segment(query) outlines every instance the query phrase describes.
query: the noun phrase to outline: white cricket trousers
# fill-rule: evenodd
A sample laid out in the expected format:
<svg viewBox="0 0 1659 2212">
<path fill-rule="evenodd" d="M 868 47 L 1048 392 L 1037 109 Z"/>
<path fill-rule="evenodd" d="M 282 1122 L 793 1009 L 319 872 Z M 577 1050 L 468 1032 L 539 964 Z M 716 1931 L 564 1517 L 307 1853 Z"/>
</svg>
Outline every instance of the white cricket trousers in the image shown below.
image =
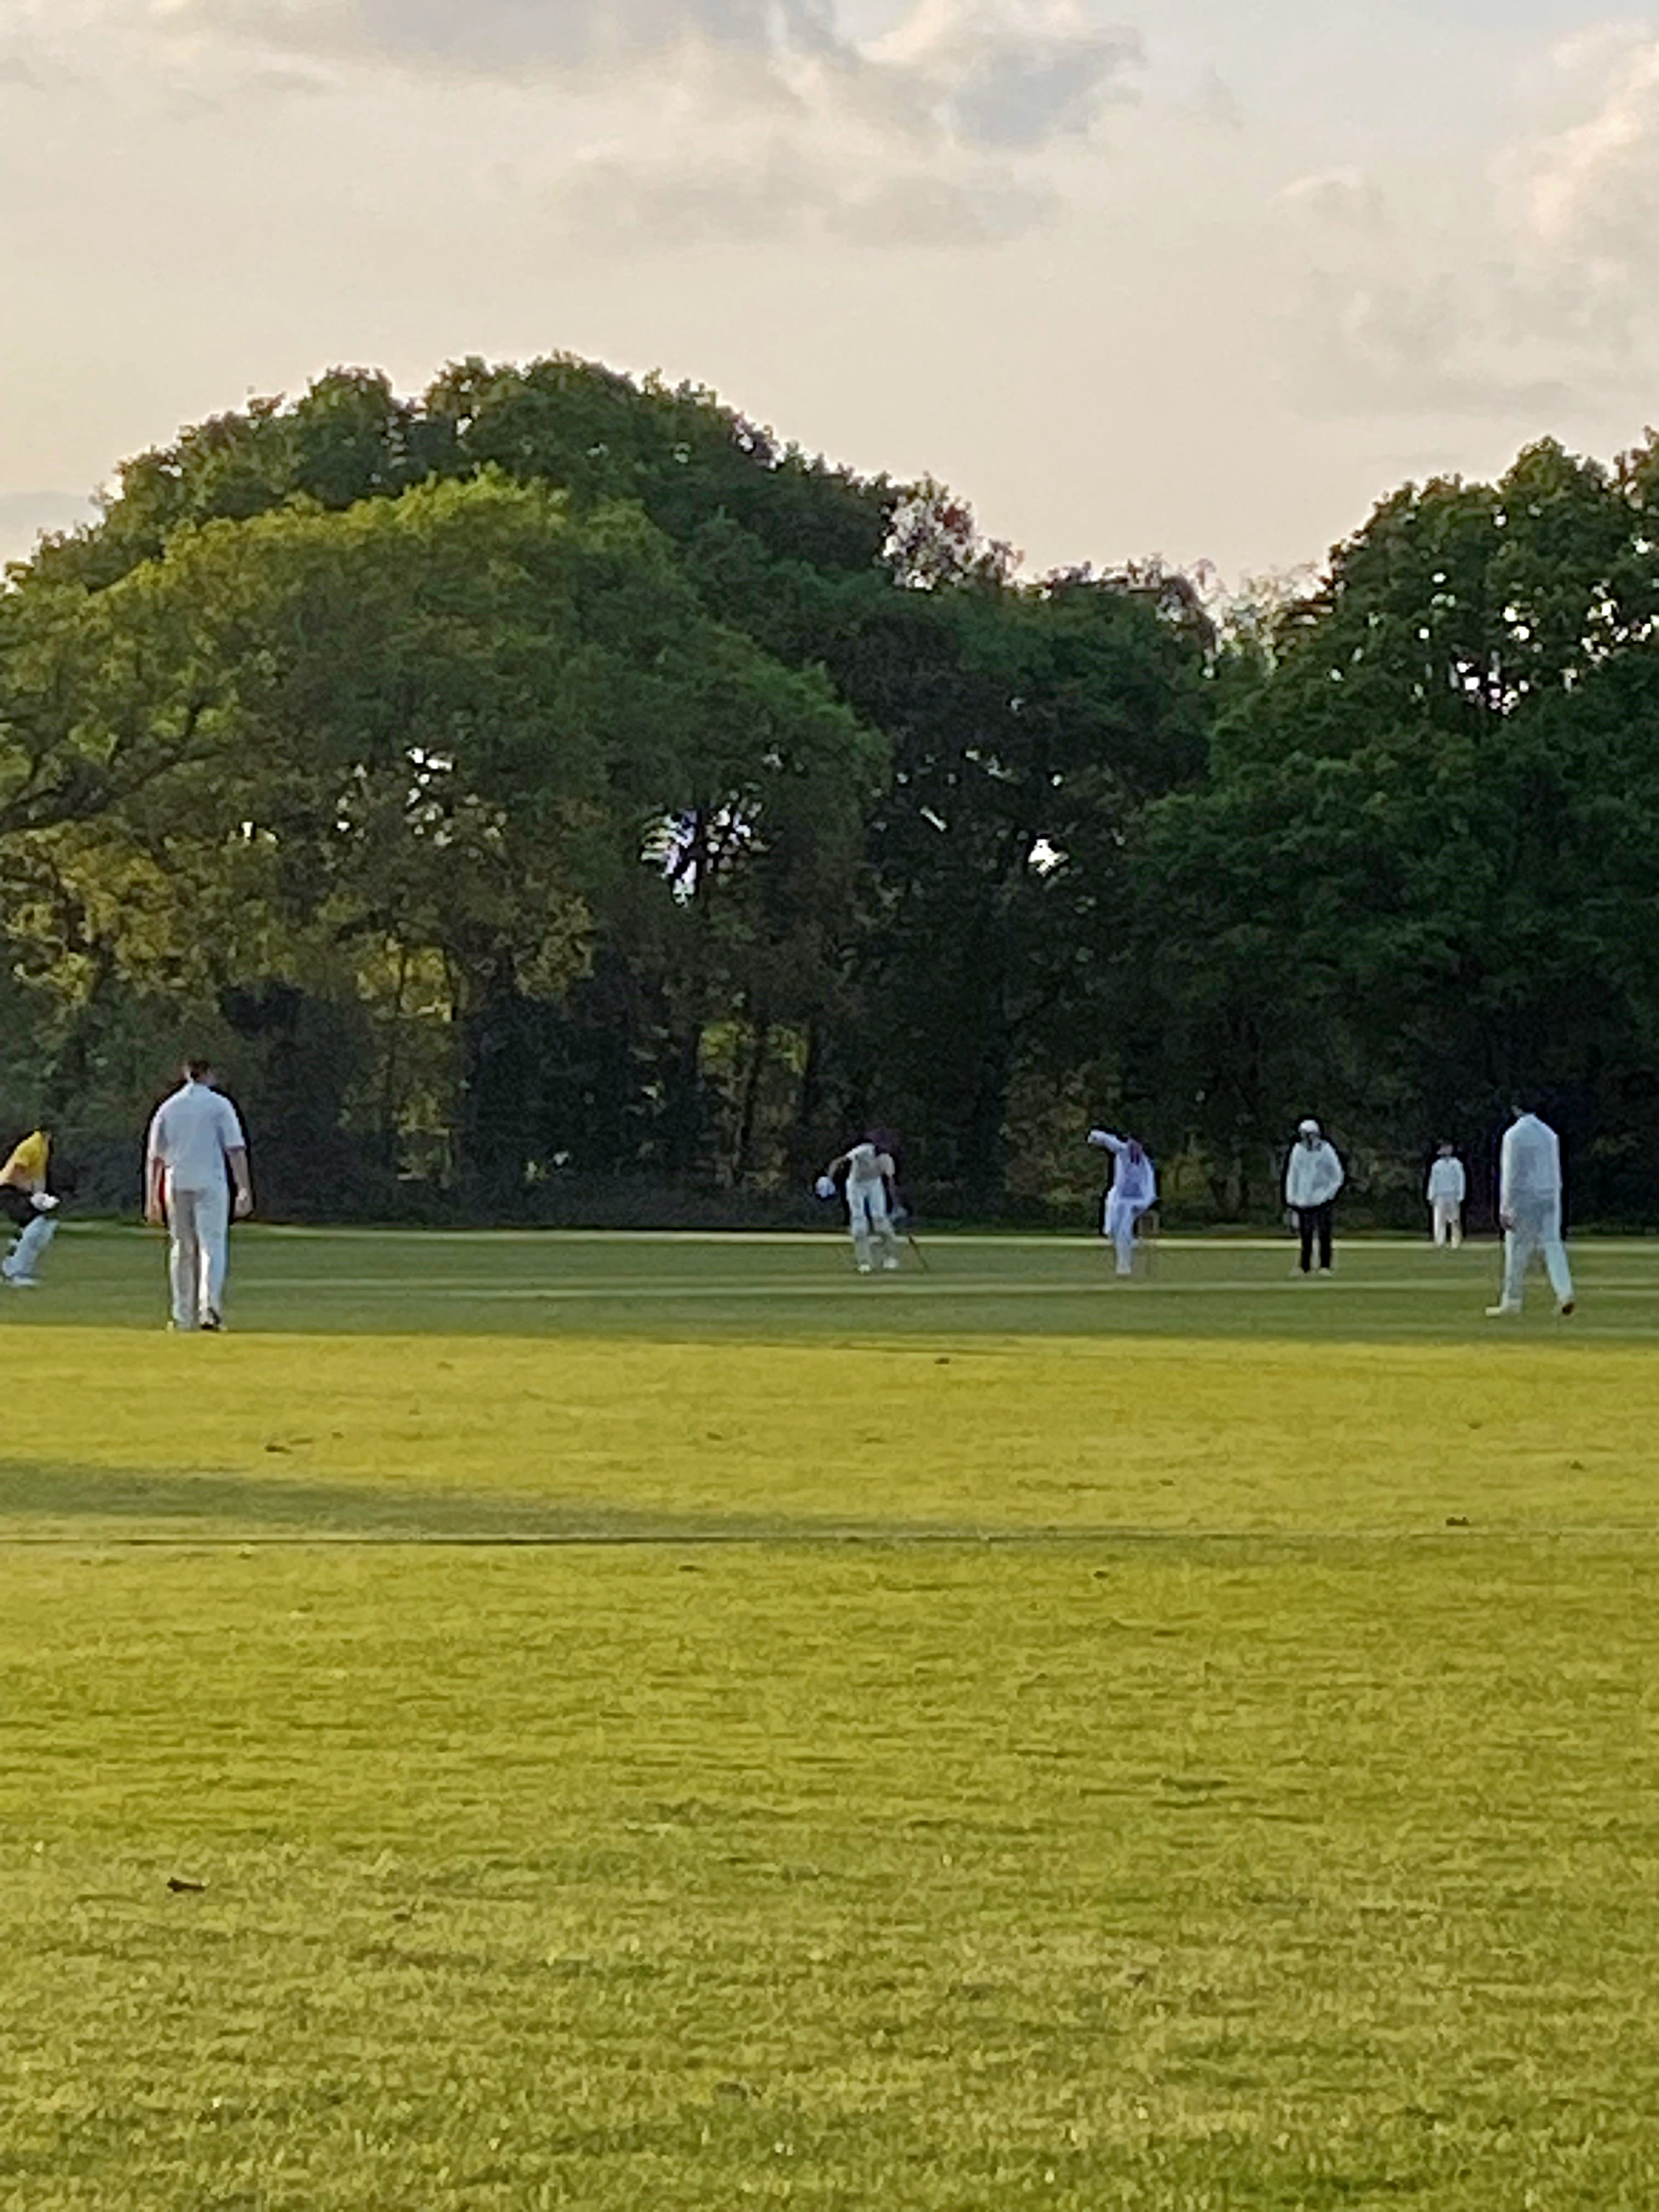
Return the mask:
<svg viewBox="0 0 1659 2212">
<path fill-rule="evenodd" d="M 1113 1243 L 1116 1255 L 1116 1273 L 1122 1277 L 1132 1273 L 1136 1222 L 1152 1201 L 1112 1194 L 1107 1198 L 1104 1217 L 1104 1235 Z"/>
<path fill-rule="evenodd" d="M 875 1243 L 881 1244 L 884 1261 L 897 1257 L 897 1240 L 889 1212 L 885 1184 L 879 1181 L 854 1182 L 849 1180 L 845 1188 L 851 1233 L 857 1263 L 861 1269 L 871 1267 Z"/>
<path fill-rule="evenodd" d="M 169 1262 L 173 1322 L 179 1330 L 196 1329 L 206 1314 L 221 1312 L 227 1268 L 230 1200 L 227 1187 L 205 1191 L 180 1188 L 168 1177 L 165 1189 L 166 1212 L 171 1236 Z"/>
<path fill-rule="evenodd" d="M 1437 1200 L 1433 1205 L 1433 1243 L 1437 1247 L 1460 1248 L 1462 1242 L 1462 1208 L 1458 1201 Z"/>
<path fill-rule="evenodd" d="M 1534 1256 L 1541 1254 L 1558 1303 L 1573 1298 L 1573 1284 L 1561 1232 L 1559 1198 L 1522 1201 L 1512 1208 L 1515 1227 L 1505 1232 L 1505 1261 L 1502 1301 L 1504 1307 L 1518 1309 L 1522 1306 L 1526 1273 Z"/>
</svg>

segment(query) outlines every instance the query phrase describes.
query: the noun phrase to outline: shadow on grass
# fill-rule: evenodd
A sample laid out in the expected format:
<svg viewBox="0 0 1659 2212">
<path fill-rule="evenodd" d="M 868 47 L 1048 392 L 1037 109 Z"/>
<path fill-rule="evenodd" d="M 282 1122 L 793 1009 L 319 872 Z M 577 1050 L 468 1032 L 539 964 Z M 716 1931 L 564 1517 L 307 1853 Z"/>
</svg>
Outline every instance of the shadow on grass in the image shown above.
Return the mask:
<svg viewBox="0 0 1659 2212">
<path fill-rule="evenodd" d="M 167 1474 L 38 1464 L 0 1466 L 0 1542 L 106 1535 L 129 1540 L 196 1535 L 472 1540 L 484 1542 L 733 1540 L 777 1534 L 789 1525 L 772 1519 L 673 1516 L 619 1510 L 597 1501 L 544 1503 L 483 1493 L 445 1492 L 233 1474 Z"/>
<path fill-rule="evenodd" d="M 96 1543 L 425 1543 L 487 1546 L 701 1546 L 766 1544 L 985 1545 L 1162 1539 L 1168 1532 L 1127 1528 L 994 1527 L 891 1519 L 843 1521 L 829 1516 L 671 1512 L 617 1507 L 600 1499 L 540 1501 L 483 1492 L 447 1492 L 227 1472 L 192 1474 L 0 1462 L 0 1546 Z"/>
<path fill-rule="evenodd" d="M 1213 1560 L 1266 1549 L 1290 1557 L 1316 1548 L 1362 1551 L 1471 1540 L 1468 1522 L 1461 1517 L 1414 1528 L 1286 1528 L 1179 1524 L 927 1522 L 897 1517 L 847 1520 L 811 1515 L 687 1513 L 626 1508 L 593 1498 L 542 1501 L 484 1492 L 447 1492 L 226 1472 L 190 1474 L 0 1462 L 0 1548 L 32 1545 L 210 1543 L 660 1547 L 766 1545 L 1021 1547 L 1036 1546 L 1182 1548 Z M 1494 1524 L 1480 1532 L 1487 1537 L 1535 1541 L 1651 1533 L 1595 1525 L 1528 1531 Z"/>
</svg>

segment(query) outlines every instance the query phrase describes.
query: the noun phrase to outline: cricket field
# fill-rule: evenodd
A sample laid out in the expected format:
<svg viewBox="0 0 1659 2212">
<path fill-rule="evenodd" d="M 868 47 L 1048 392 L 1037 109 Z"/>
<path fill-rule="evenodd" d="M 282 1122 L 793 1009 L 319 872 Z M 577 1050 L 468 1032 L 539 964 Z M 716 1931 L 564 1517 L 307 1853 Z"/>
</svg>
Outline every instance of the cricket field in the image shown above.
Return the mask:
<svg viewBox="0 0 1659 2212">
<path fill-rule="evenodd" d="M 241 1233 L 225 1337 L 166 1335 L 158 1247 L 137 1232 L 70 1226 L 38 1291 L 0 1301 L 7 1388 L 0 1507 L 0 2212 L 729 2212 L 753 2203 L 842 2212 L 1652 2211 L 1659 2187 L 1659 1241 L 1579 1244 L 1580 1311 L 1560 1322 L 1540 1281 L 1519 1322 L 1488 1322 L 1492 1250 L 1351 1243 L 1331 1282 L 1295 1280 L 1285 1243 L 1165 1241 L 1150 1279 L 1121 1285 L 1087 1241 L 942 1238 L 901 1276 L 859 1281 L 838 1239 Z"/>
</svg>

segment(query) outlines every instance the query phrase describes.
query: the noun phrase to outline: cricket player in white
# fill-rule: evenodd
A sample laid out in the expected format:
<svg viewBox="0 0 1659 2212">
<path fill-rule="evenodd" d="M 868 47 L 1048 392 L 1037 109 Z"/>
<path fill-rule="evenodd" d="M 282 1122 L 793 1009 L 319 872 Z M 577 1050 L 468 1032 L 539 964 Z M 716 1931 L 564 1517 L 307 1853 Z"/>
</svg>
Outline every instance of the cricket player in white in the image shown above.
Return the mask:
<svg viewBox="0 0 1659 2212">
<path fill-rule="evenodd" d="M 1430 1170 L 1425 1194 L 1431 1211 L 1433 1243 L 1437 1248 L 1459 1249 L 1463 1242 L 1462 1210 L 1467 1196 L 1467 1172 L 1451 1144 L 1442 1144 Z"/>
<path fill-rule="evenodd" d="M 845 1169 L 845 1197 L 858 1272 L 872 1273 L 877 1246 L 880 1248 L 880 1267 L 887 1272 L 899 1268 L 897 1231 L 891 1218 L 889 1188 L 896 1170 L 892 1156 L 868 1139 L 857 1144 L 829 1165 L 825 1179 L 832 1179 L 838 1170 Z"/>
<path fill-rule="evenodd" d="M 1121 1277 L 1132 1275 L 1136 1222 L 1157 1200 L 1157 1177 L 1153 1164 L 1137 1139 L 1121 1138 L 1101 1128 L 1089 1132 L 1087 1142 L 1114 1155 L 1113 1180 L 1103 1209 L 1103 1234 L 1111 1241 L 1116 1252 L 1116 1273 Z"/>
<path fill-rule="evenodd" d="M 246 1137 L 235 1108 L 211 1084 L 211 1068 L 204 1060 L 186 1062 L 184 1084 L 159 1107 L 149 1127 L 146 1165 L 146 1218 L 169 1227 L 172 1325 L 180 1331 L 222 1329 L 233 1182 L 235 1218 L 243 1218 L 253 1210 Z"/>
<path fill-rule="evenodd" d="M 1541 1252 L 1560 1315 L 1568 1316 L 1575 1310 L 1574 1289 L 1562 1236 L 1562 1182 L 1559 1139 L 1554 1129 L 1519 1103 L 1501 1145 L 1499 1182 L 1499 1221 L 1504 1233 L 1504 1273 L 1500 1302 L 1486 1310 L 1491 1317 L 1516 1315 L 1522 1310 L 1525 1276 L 1533 1257 Z"/>
</svg>

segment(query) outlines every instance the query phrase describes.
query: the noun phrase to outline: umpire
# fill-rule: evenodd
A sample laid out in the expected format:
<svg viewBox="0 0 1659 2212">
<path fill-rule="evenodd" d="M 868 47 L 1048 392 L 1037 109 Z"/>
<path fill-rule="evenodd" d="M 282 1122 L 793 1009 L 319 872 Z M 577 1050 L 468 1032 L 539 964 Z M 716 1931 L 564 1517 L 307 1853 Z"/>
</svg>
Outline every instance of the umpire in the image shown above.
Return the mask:
<svg viewBox="0 0 1659 2212">
<path fill-rule="evenodd" d="M 1310 1116 L 1301 1121 L 1285 1168 L 1284 1192 L 1286 1206 L 1294 1214 L 1300 1237 L 1299 1272 L 1305 1275 L 1312 1272 L 1315 1249 L 1317 1244 L 1319 1273 L 1329 1273 L 1333 1267 L 1333 1206 L 1346 1176 L 1337 1151 L 1322 1134 L 1319 1122 Z"/>
</svg>

